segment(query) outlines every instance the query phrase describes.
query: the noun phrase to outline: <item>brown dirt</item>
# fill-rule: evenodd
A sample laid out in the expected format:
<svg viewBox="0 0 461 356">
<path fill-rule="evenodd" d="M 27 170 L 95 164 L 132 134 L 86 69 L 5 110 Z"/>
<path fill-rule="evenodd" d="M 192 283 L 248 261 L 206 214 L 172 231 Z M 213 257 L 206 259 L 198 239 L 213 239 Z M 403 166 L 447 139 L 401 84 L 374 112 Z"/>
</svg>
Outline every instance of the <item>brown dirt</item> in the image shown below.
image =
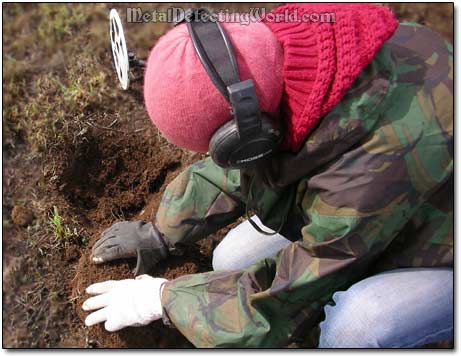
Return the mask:
<svg viewBox="0 0 461 356">
<path fill-rule="evenodd" d="M 94 341 L 98 347 L 131 347 L 140 348 L 145 347 L 180 348 L 193 346 L 175 329 L 165 327 L 161 321 L 157 321 L 145 327 L 128 328 L 119 332 L 113 333 L 107 333 L 101 324 L 88 328 L 88 338 Z M 103 266 L 97 266 L 89 263 L 90 248 L 88 248 L 79 261 L 76 275 L 73 281 L 72 297 L 76 314 L 83 321 L 88 314 L 81 309 L 81 305 L 88 296 L 84 292 L 85 288 L 90 284 L 110 279 L 116 279 L 133 278 L 134 261 L 124 261 Z M 172 257 L 158 265 L 152 275 L 170 279 L 183 275 L 206 271 L 210 269 L 209 255 L 201 253 L 199 246 L 192 246 L 186 253 L 184 257 Z M 93 242 L 97 240 L 100 234 L 95 234 Z"/>
<path fill-rule="evenodd" d="M 62 191 L 69 203 L 88 211 L 87 216 L 91 224 L 98 227 L 90 240 L 88 247 L 84 250 L 76 268 L 76 273 L 71 283 L 71 298 L 75 312 L 82 322 L 87 314 L 80 308 L 83 302 L 88 296 L 83 292 L 89 284 L 111 279 L 133 278 L 132 270 L 135 266 L 135 260 L 116 262 L 101 266 L 96 266 L 90 262 L 91 247 L 98 239 L 102 231 L 116 221 L 115 216 L 127 219 L 150 219 L 158 207 L 164 188 L 178 172 L 183 156 L 180 151 L 162 150 L 155 142 L 145 142 L 137 136 L 122 136 L 114 140 L 100 140 L 100 144 L 93 143 L 81 152 L 77 152 L 70 165 L 65 169 L 62 178 Z M 148 326 L 128 329 L 113 333 L 106 332 L 101 324 L 87 329 L 87 336 L 91 347 L 191 347 L 190 343 L 176 330 L 165 327 L 160 320 Z M 152 274 L 163 278 L 172 279 L 182 275 L 210 270 L 210 255 L 213 248 L 205 248 L 209 240 L 198 245 L 191 246 L 183 257 L 172 257 L 161 263 Z"/>
<path fill-rule="evenodd" d="M 179 167 L 181 155 L 179 150 L 171 152 L 161 152 L 153 140 L 137 136 L 136 134 L 116 135 L 112 137 L 90 136 L 88 140 L 79 146 L 68 167 L 65 168 L 59 182 L 62 193 L 72 206 L 88 211 L 87 217 L 92 224 L 105 222 L 113 216 L 129 219 L 142 209 L 147 203 L 150 196 L 161 188 L 168 173 Z"/>
<path fill-rule="evenodd" d="M 118 220 L 153 219 L 165 187 L 185 165 L 198 158 L 200 155 L 189 155 L 164 143 L 157 135 L 152 135 L 150 124 L 146 121 L 146 129 L 140 133 L 120 133 L 116 131 L 87 133 L 85 141 L 78 145 L 71 151 L 58 169 L 57 189 L 64 198 L 70 209 L 76 209 L 91 234 L 88 245 L 83 249 L 74 244 L 65 249 L 65 259 L 68 264 L 78 259 L 75 275 L 70 283 L 72 307 L 81 324 L 87 315 L 80 307 L 87 296 L 84 291 L 87 286 L 93 283 L 111 279 L 133 278 L 132 270 L 135 266 L 135 260 L 120 261 L 101 266 L 96 266 L 90 262 L 91 247 L 98 239 L 102 231 Z M 101 325 L 85 328 L 86 346 L 111 348 L 124 347 L 191 347 L 190 343 L 175 329 L 165 327 L 160 320 L 148 326 L 123 330 L 115 333 L 107 333 Z M 169 279 L 173 279 L 182 275 L 206 271 L 211 269 L 210 261 L 213 239 L 189 247 L 183 257 L 172 257 L 161 263 L 151 274 Z M 120 130 L 128 131 L 132 123 L 128 122 Z"/>
<path fill-rule="evenodd" d="M 94 231 L 87 246 L 82 252 L 76 268 L 76 273 L 70 284 L 72 305 L 77 316 L 82 323 L 87 314 L 80 308 L 83 302 L 88 296 L 83 292 L 89 284 L 111 279 L 133 278 L 134 260 L 115 262 L 100 267 L 91 263 L 89 257 L 92 245 L 97 241 L 102 231 L 118 220 L 131 219 L 152 219 L 157 209 L 163 192 L 166 186 L 176 175 L 181 167 L 196 156 L 189 157 L 183 152 L 170 146 L 161 147 L 163 141 L 151 133 L 145 134 L 122 134 L 110 132 L 103 135 L 87 135 L 88 140 L 79 145 L 66 160 L 56 184 L 70 206 L 83 212 L 83 221 L 90 226 L 90 231 Z M 165 327 L 160 320 L 148 326 L 137 328 L 130 328 L 114 333 L 107 333 L 101 325 L 85 329 L 88 347 L 187 347 L 192 346 L 176 330 Z M 206 249 L 207 254 L 202 254 L 198 245 L 189 248 L 184 257 L 172 257 L 158 266 L 153 275 L 171 279 L 181 275 L 210 270 L 210 249 Z M 69 263 L 81 253 L 73 246 L 66 250 L 66 258 Z"/>
<path fill-rule="evenodd" d="M 119 220 L 153 219 L 166 185 L 187 165 L 204 156 L 182 151 L 168 144 L 150 123 L 141 105 L 138 86 L 126 94 L 128 105 L 118 110 L 118 121 L 105 114 L 97 117 L 97 124 L 86 125 L 84 138 L 69 136 L 54 152 L 54 161 L 46 161 L 43 177 L 37 176 L 37 169 L 27 168 L 32 174 L 26 177 L 16 174 L 15 155 L 8 147 L 4 153 L 9 159 L 6 164 L 7 192 L 12 195 L 26 192 L 25 196 L 35 196 L 37 187 L 43 187 L 48 202 L 37 212 L 22 205 L 36 206 L 23 197 L 20 204 L 3 210 L 12 221 L 11 227 L 4 215 L 4 286 L 9 290 L 4 296 L 4 321 L 4 328 L 10 325 L 4 344 L 31 347 L 45 347 L 51 345 L 63 347 L 163 347 L 176 348 L 193 346 L 176 329 L 167 327 L 160 321 L 144 327 L 127 329 L 114 333 L 107 333 L 101 325 L 88 328 L 82 323 L 86 315 L 80 307 L 86 297 L 84 290 L 89 284 L 110 279 L 133 278 L 134 260 L 116 262 L 101 266 L 94 266 L 89 259 L 91 247 L 104 229 Z M 210 257 L 217 237 L 190 246 L 183 257 L 172 257 L 160 264 L 152 275 L 172 279 L 181 275 L 211 270 Z M 75 226 L 79 236 L 60 241 L 55 239 L 51 230 L 38 225 L 29 226 L 34 230 L 26 232 L 24 226 L 32 224 L 35 212 L 47 219 L 53 206 L 58 206 L 64 224 Z M 24 237 L 20 239 L 9 238 L 16 235 Z M 26 240 L 32 236 L 38 241 Z"/>
<path fill-rule="evenodd" d="M 20 227 L 24 227 L 30 224 L 32 221 L 34 217 L 33 212 L 29 209 L 25 207 L 19 206 L 15 206 L 12 211 L 11 216 L 12 222 L 16 225 Z"/>
</svg>

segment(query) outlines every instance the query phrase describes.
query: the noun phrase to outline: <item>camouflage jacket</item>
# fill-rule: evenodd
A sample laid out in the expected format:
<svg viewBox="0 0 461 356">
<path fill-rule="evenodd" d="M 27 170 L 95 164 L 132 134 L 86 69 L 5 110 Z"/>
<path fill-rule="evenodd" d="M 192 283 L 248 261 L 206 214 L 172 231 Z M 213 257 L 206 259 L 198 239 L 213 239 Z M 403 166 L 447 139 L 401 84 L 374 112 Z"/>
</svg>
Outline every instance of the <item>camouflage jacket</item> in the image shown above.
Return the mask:
<svg viewBox="0 0 461 356">
<path fill-rule="evenodd" d="M 427 28 L 412 24 L 401 24 L 395 34 L 382 48 L 368 67 L 362 72 L 341 102 L 324 117 L 297 154 L 280 153 L 258 179 L 252 181 L 249 174 L 219 168 L 208 158 L 189 167 L 168 186 L 157 214 L 157 226 L 173 245 L 196 241 L 231 223 L 244 214 L 247 207 L 257 214 L 266 226 L 276 230 L 283 224 L 282 234 L 294 242 L 275 257 L 260 260 L 247 269 L 222 272 L 210 272 L 184 276 L 168 282 L 163 292 L 164 320 L 173 324 L 197 347 L 279 347 L 288 345 L 293 339 L 316 326 L 321 319 L 323 307 L 335 291 L 342 290 L 366 276 L 388 269 L 403 267 L 453 266 L 453 69 L 452 46 Z"/>
</svg>

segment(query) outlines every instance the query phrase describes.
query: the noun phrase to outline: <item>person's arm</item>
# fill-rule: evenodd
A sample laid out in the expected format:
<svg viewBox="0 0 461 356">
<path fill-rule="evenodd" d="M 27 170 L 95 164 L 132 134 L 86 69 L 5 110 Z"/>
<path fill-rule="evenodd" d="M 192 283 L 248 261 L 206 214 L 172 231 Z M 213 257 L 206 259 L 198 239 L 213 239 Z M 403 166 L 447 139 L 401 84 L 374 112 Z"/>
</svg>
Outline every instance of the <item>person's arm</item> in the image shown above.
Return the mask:
<svg viewBox="0 0 461 356">
<path fill-rule="evenodd" d="M 282 250 L 275 259 L 262 259 L 246 270 L 212 272 L 184 276 L 166 283 L 162 299 L 165 323 L 172 322 L 196 347 L 273 347 L 286 346 L 291 336 L 300 328 L 306 330 L 317 323 L 322 307 L 335 291 L 346 288 L 365 276 L 368 268 L 387 247 L 425 200 L 452 175 L 452 160 L 445 130 L 434 120 L 425 125 L 419 124 L 409 133 L 408 125 L 415 122 L 415 110 L 395 117 L 395 121 L 383 120 L 379 129 L 353 150 L 348 152 L 325 170 L 301 182 L 298 188 L 298 201 L 309 223 L 302 228 L 302 239 Z M 407 130 L 405 138 L 391 135 L 400 130 Z M 420 167 L 425 167 L 424 185 L 421 184 Z"/>
<path fill-rule="evenodd" d="M 419 205 L 413 201 L 409 194 L 403 193 L 385 206 L 368 213 L 361 213 L 353 208 L 332 206 L 322 198 L 321 194 L 306 193 L 305 208 L 311 223 L 303 228 L 303 239 L 282 250 L 276 259 L 265 259 L 256 263 L 248 269 L 225 272 L 213 272 L 184 276 L 166 283 L 162 300 L 166 319 L 170 321 L 197 347 L 277 347 L 286 345 L 289 338 L 303 322 L 308 321 L 303 327 L 312 327 L 317 320 L 322 307 L 332 293 L 346 287 L 363 276 L 370 262 L 384 250 Z"/>
<path fill-rule="evenodd" d="M 191 165 L 170 183 L 165 191 L 156 216 L 156 226 L 169 243 L 173 246 L 197 241 L 204 238 L 231 223 L 243 214 L 245 210 L 245 204 L 240 189 L 240 170 L 227 170 L 216 165 L 210 157 Z"/>
<path fill-rule="evenodd" d="M 171 182 L 166 189 L 159 207 L 156 220 L 152 222 L 138 221 L 124 221 L 116 223 L 102 233 L 101 238 L 93 245 L 91 258 L 93 263 L 99 264 L 122 258 L 137 257 L 137 263 L 134 274 L 138 275 L 149 272 L 161 260 L 167 258 L 169 254 L 182 253 L 182 244 L 191 243 L 203 238 L 236 220 L 244 211 L 244 205 L 240 190 L 240 172 L 236 170 L 225 170 L 213 163 L 210 157 L 190 166 Z"/>
</svg>

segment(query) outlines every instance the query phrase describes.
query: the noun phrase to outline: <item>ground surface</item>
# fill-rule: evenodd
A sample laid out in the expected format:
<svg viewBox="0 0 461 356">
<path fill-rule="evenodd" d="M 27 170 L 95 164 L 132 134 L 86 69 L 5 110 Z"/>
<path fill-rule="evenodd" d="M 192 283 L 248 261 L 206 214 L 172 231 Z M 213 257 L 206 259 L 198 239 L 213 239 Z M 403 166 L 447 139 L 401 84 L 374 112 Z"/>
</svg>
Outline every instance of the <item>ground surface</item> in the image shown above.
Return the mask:
<svg viewBox="0 0 461 356">
<path fill-rule="evenodd" d="M 175 148 L 167 143 L 150 123 L 142 105 L 142 87 L 140 81 L 128 92 L 120 91 L 113 75 L 108 47 L 107 20 L 109 4 L 79 5 L 51 4 L 3 4 L 3 168 L 3 347 L 187 347 L 191 346 L 176 330 L 165 328 L 159 321 L 143 328 L 129 328 L 121 332 L 109 334 L 100 327 L 85 328 L 81 320 L 86 316 L 80 309 L 86 286 L 99 280 L 130 278 L 133 261 L 124 261 L 101 267 L 92 266 L 88 260 L 89 251 L 102 230 L 121 219 L 151 219 L 155 214 L 163 189 L 185 166 L 202 157 Z M 171 259 L 158 267 L 156 274 L 168 278 L 209 270 L 211 251 L 226 230 L 190 248 L 185 257 Z M 453 14 L 451 5 L 393 4 L 399 18 L 423 23 L 440 31 L 448 40 L 452 40 Z M 170 24 L 127 24 L 128 42 L 136 48 L 139 56 L 144 57 Z M 244 10 L 252 5 L 222 4 L 221 8 Z M 153 10 L 156 5 L 142 4 L 143 9 Z"/>
</svg>

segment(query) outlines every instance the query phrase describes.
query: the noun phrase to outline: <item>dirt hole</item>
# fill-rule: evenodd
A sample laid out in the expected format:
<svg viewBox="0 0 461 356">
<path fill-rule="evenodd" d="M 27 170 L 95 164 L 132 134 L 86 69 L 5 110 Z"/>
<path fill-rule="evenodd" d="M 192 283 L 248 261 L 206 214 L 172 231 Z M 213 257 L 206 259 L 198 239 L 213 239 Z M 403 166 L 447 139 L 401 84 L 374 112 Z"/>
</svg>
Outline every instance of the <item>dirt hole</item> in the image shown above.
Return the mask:
<svg viewBox="0 0 461 356">
<path fill-rule="evenodd" d="M 135 135 L 114 135 L 109 139 L 101 140 L 95 133 L 79 145 L 74 153 L 69 157 L 69 161 L 63 170 L 59 183 L 60 190 L 70 204 L 84 213 L 90 222 L 99 224 L 115 218 L 129 219 L 141 211 L 148 202 L 150 196 L 161 188 L 168 173 L 177 169 L 180 165 L 180 157 L 179 153 L 164 152 L 158 148 L 158 143 L 148 138 L 146 143 L 143 136 Z"/>
<path fill-rule="evenodd" d="M 90 284 L 111 279 L 133 278 L 132 271 L 136 263 L 135 259 L 115 262 L 97 266 L 90 262 L 91 248 L 99 238 L 102 231 L 118 220 L 151 220 L 157 210 L 161 198 L 166 187 L 185 165 L 190 164 L 191 156 L 177 149 L 165 145 L 165 141 L 146 130 L 145 134 L 110 133 L 88 132 L 80 143 L 73 145 L 74 149 L 64 155 L 68 160 L 62 164 L 57 184 L 58 191 L 86 222 L 90 234 L 89 243 L 83 250 L 76 248 L 68 248 L 64 257 L 67 262 L 76 262 L 75 275 L 70 284 L 73 309 L 81 326 L 87 314 L 80 308 L 86 297 L 85 288 Z M 192 346 L 177 330 L 165 327 L 161 321 L 157 321 L 147 326 L 135 328 L 128 328 L 116 333 L 108 333 L 101 324 L 85 329 L 86 347 L 188 347 Z M 189 247 L 184 256 L 171 257 L 167 260 L 160 263 L 150 274 L 170 279 L 183 275 L 210 270 L 210 258 L 213 247 L 213 241 L 209 240 Z"/>
</svg>

